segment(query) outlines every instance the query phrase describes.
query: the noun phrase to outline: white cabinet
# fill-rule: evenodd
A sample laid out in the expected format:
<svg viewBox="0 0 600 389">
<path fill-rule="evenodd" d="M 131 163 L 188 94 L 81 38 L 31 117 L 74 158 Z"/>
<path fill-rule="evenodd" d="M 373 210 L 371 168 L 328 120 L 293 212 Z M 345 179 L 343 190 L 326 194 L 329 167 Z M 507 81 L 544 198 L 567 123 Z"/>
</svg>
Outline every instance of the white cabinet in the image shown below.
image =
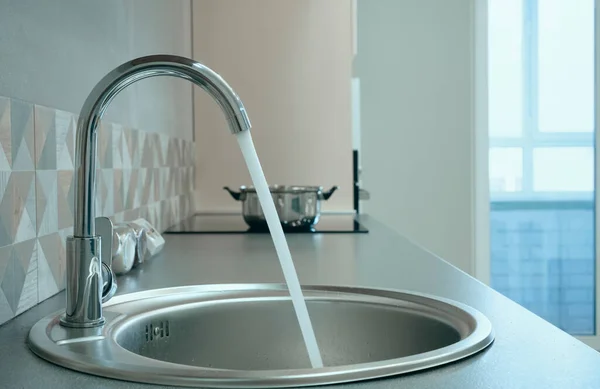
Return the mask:
<svg viewBox="0 0 600 389">
<path fill-rule="evenodd" d="M 193 24 L 194 58 L 218 71 L 232 86 L 243 100 L 253 125 L 252 134 L 268 181 L 273 184 L 340 185 L 340 190 L 323 207 L 327 210 L 352 210 L 352 155 L 351 82 L 352 52 L 352 0 L 323 1 L 319 0 L 218 0 L 198 0 L 193 2 L 194 20 Z M 251 183 L 235 140 L 229 134 L 221 111 L 197 88 L 195 94 L 195 120 L 197 147 L 197 183 L 200 211 L 240 210 L 240 204 L 233 201 L 221 188 L 225 185 L 233 186 Z"/>
</svg>

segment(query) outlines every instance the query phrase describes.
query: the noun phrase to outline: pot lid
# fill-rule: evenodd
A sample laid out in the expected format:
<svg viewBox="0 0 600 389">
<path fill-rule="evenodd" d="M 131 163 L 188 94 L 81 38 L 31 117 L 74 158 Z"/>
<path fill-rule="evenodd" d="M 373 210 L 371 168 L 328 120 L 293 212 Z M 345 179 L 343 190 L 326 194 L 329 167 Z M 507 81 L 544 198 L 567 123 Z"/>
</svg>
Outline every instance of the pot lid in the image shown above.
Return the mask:
<svg viewBox="0 0 600 389">
<path fill-rule="evenodd" d="M 285 185 L 270 185 L 269 188 L 271 193 L 305 193 L 322 192 L 323 187 L 319 186 L 307 186 Z M 256 193 L 254 186 L 240 186 L 240 192 L 245 193 Z"/>
</svg>

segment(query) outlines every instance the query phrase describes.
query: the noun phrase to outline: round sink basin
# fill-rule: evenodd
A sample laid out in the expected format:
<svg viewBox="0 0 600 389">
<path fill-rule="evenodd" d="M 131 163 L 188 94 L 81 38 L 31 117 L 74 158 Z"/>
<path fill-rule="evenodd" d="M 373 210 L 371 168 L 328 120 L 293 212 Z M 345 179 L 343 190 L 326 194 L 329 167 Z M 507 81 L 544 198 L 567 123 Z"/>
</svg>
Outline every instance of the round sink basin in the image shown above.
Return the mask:
<svg viewBox="0 0 600 389">
<path fill-rule="evenodd" d="M 58 313 L 43 319 L 31 329 L 29 341 L 31 349 L 41 357 L 63 366 L 92 374 L 132 381 L 169 385 L 216 387 L 291 387 L 337 383 L 389 376 L 428 368 L 465 358 L 487 347 L 493 340 L 492 325 L 480 312 L 457 302 L 425 295 L 398 291 L 358 288 L 318 286 L 303 288 L 325 367 L 312 370 L 286 286 L 269 284 L 248 285 L 214 285 L 161 289 L 115 297 L 106 305 L 104 311 L 107 321 L 104 327 L 95 329 L 68 329 L 58 325 Z"/>
</svg>

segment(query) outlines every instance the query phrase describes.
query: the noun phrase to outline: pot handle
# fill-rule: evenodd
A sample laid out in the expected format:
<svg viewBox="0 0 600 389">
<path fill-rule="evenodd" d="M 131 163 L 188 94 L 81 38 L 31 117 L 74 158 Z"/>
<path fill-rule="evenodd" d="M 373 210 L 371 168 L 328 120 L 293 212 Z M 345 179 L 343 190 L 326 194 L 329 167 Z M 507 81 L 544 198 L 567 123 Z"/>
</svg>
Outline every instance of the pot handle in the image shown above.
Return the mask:
<svg viewBox="0 0 600 389">
<path fill-rule="evenodd" d="M 236 201 L 240 201 L 241 199 L 242 193 L 240 192 L 236 192 L 232 191 L 229 187 L 226 186 L 222 188 L 227 191 Z"/>
<path fill-rule="evenodd" d="M 324 200 L 328 200 L 332 195 L 338 188 L 338 186 L 333 186 L 329 191 L 325 192 L 321 192 L 320 199 Z"/>
</svg>

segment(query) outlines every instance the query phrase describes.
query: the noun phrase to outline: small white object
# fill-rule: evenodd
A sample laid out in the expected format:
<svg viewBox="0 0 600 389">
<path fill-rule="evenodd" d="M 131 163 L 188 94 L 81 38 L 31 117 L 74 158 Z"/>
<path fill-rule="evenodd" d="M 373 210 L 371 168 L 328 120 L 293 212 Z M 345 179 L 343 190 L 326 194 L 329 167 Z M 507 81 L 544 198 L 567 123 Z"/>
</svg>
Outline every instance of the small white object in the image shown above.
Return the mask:
<svg viewBox="0 0 600 389">
<path fill-rule="evenodd" d="M 133 230 L 130 226 L 124 225 L 115 225 L 113 231 L 113 237 L 112 268 L 115 274 L 124 274 L 130 271 L 133 267 L 136 251 L 136 238 Z"/>
<path fill-rule="evenodd" d="M 134 262 L 133 267 L 135 267 L 147 260 L 151 257 L 147 247 L 147 235 L 146 228 L 134 222 L 126 223 L 133 229 L 136 240 L 136 247 L 135 258 Z"/>
<path fill-rule="evenodd" d="M 146 234 L 146 249 L 151 257 L 159 253 L 164 247 L 165 241 L 161 234 L 146 220 L 142 218 L 133 221 L 129 224 L 134 224 L 141 227 L 145 230 Z"/>
</svg>

